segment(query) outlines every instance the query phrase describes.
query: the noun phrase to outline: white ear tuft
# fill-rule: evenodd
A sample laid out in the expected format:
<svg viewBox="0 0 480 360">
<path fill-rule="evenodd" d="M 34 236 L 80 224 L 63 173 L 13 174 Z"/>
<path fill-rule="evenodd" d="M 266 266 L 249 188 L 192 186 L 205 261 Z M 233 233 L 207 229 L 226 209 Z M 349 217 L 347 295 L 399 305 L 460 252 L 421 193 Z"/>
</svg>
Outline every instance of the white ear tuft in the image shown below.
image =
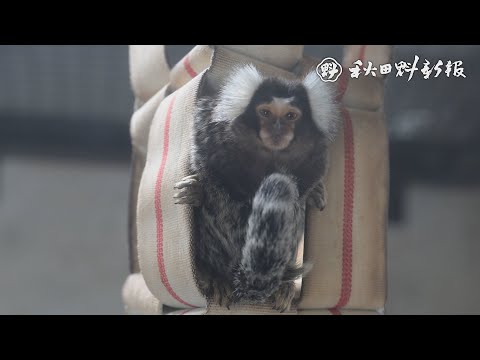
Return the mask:
<svg viewBox="0 0 480 360">
<path fill-rule="evenodd" d="M 313 119 L 318 128 L 323 131 L 329 140 L 333 140 L 335 135 L 341 118 L 340 115 L 340 108 L 335 98 L 335 87 L 322 81 L 315 71 L 311 71 L 304 79 L 302 83 L 306 88 L 310 103 Z"/>
<path fill-rule="evenodd" d="M 220 91 L 220 94 L 217 109 L 219 117 L 215 118 L 222 118 L 226 120 L 233 120 L 242 114 L 247 108 L 255 92 L 263 81 L 264 79 L 257 69 L 252 64 L 249 64 L 236 68 L 226 80 Z"/>
</svg>

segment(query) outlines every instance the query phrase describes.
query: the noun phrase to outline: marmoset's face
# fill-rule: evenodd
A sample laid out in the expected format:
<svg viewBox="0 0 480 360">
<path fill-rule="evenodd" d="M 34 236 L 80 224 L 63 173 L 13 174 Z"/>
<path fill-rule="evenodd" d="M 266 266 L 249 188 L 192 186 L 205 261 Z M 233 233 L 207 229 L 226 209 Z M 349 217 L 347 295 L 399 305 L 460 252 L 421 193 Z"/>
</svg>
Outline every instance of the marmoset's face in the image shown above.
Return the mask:
<svg viewBox="0 0 480 360">
<path fill-rule="evenodd" d="M 275 151 L 282 150 L 288 147 L 294 138 L 295 134 L 295 127 L 302 117 L 302 111 L 297 107 L 292 104 L 294 97 L 286 98 L 281 98 L 273 97 L 273 101 L 261 103 L 255 106 L 255 111 L 258 121 L 259 136 L 265 147 Z"/>
</svg>

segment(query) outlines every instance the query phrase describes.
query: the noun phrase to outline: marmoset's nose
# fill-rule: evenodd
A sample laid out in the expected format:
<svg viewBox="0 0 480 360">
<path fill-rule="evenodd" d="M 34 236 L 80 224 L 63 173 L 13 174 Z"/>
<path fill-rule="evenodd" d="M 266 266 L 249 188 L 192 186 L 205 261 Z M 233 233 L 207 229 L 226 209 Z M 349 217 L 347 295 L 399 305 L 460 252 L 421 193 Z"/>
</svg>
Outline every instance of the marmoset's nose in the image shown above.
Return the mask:
<svg viewBox="0 0 480 360">
<path fill-rule="evenodd" d="M 273 125 L 273 129 L 276 133 L 280 132 L 282 127 L 280 119 L 276 119 Z"/>
</svg>

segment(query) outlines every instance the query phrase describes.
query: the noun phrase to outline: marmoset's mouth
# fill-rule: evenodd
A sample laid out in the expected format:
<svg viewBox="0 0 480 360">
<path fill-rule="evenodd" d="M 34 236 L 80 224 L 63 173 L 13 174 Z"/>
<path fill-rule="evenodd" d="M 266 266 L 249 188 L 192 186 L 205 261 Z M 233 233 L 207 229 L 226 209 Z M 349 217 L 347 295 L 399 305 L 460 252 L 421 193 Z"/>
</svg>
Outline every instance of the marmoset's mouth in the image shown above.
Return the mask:
<svg viewBox="0 0 480 360">
<path fill-rule="evenodd" d="M 267 139 L 263 140 L 262 138 L 262 142 L 265 147 L 270 150 L 275 151 L 279 151 L 284 150 L 289 147 L 292 142 L 284 139 L 277 140 Z"/>
<path fill-rule="evenodd" d="M 272 151 L 279 151 L 284 150 L 290 146 L 294 137 L 293 134 L 273 134 L 267 131 L 261 130 L 258 135 L 264 146 L 268 149 Z"/>
</svg>

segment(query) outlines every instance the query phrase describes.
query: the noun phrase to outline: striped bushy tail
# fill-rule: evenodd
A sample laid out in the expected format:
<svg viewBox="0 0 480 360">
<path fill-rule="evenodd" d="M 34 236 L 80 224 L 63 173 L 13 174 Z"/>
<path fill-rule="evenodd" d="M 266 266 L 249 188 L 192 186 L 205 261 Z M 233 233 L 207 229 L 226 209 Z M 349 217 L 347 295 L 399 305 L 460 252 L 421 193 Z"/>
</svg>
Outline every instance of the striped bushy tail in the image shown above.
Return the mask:
<svg viewBox="0 0 480 360">
<path fill-rule="evenodd" d="M 280 287 L 283 283 L 292 281 L 302 275 L 303 269 L 295 265 L 295 260 L 299 239 L 303 230 L 304 216 L 304 211 L 299 204 L 299 195 L 297 186 L 294 180 L 286 175 L 276 173 L 267 177 L 262 183 L 254 198 L 248 225 L 245 244 L 242 253 L 242 259 L 235 275 L 235 284 L 234 297 L 236 301 L 242 300 L 260 302 L 266 302 Z"/>
</svg>

